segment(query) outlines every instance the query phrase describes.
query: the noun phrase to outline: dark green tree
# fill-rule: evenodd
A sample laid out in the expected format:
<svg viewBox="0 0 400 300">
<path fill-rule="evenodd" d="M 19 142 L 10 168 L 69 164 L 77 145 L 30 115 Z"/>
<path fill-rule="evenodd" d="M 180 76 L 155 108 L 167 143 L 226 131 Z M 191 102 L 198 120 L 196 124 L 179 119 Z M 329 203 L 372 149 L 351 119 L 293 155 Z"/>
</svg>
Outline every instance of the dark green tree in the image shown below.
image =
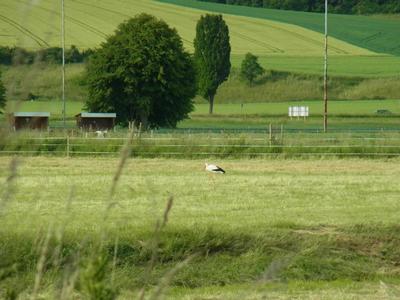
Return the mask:
<svg viewBox="0 0 400 300">
<path fill-rule="evenodd" d="M 4 86 L 1 80 L 1 72 L 0 74 L 0 113 L 2 113 L 5 107 L 6 103 L 5 93 L 6 91 Z"/>
<path fill-rule="evenodd" d="M 219 85 L 225 81 L 229 76 L 231 67 L 230 58 L 231 48 L 230 44 L 229 31 L 228 27 L 223 19 L 222 15 L 210 15 L 201 16 L 201 17 L 197 24 L 196 31 L 196 36 L 194 42 L 195 51 L 194 55 L 197 74 L 197 79 L 198 93 L 210 102 L 209 113 L 213 114 L 214 99 Z"/>
<path fill-rule="evenodd" d="M 177 122 L 187 117 L 189 112 L 193 110 L 193 99 L 196 93 L 195 72 L 192 59 L 188 53 L 184 51 L 182 42 L 176 30 L 169 27 L 165 22 L 147 14 L 141 14 L 119 25 L 114 35 L 110 36 L 90 58 L 87 67 L 87 76 L 89 95 L 86 107 L 91 112 L 117 112 L 117 122 L 124 125 L 131 120 L 145 127 L 175 127 Z"/>
<path fill-rule="evenodd" d="M 71 45 L 70 49 L 67 49 L 65 53 L 65 59 L 66 63 L 78 63 L 83 61 L 83 56 L 79 51 L 79 50 L 75 45 Z"/>
<path fill-rule="evenodd" d="M 264 74 L 265 73 L 265 69 L 258 63 L 258 57 L 250 53 L 247 53 L 243 61 L 242 61 L 240 73 L 241 77 L 247 81 L 250 86 L 252 86 L 254 82 L 255 79 L 259 76 Z"/>
</svg>

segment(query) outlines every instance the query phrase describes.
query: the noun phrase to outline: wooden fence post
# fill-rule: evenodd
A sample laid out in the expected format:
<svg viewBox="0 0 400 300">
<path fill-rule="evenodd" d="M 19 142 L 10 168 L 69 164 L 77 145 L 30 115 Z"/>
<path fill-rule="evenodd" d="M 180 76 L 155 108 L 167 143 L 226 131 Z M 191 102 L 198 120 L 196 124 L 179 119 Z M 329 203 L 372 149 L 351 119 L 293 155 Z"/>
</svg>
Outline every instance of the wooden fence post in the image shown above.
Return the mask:
<svg viewBox="0 0 400 300">
<path fill-rule="evenodd" d="M 141 137 L 142 124 L 140 121 L 138 132 L 138 139 L 142 138 Z"/>
<path fill-rule="evenodd" d="M 70 138 L 68 134 L 67 133 L 66 143 L 67 141 L 66 150 L 66 154 L 69 159 L 70 155 Z"/>
<path fill-rule="evenodd" d="M 272 137 L 273 139 L 272 134 L 272 125 L 270 122 L 269 127 L 269 140 L 270 148 L 272 145 Z"/>
</svg>

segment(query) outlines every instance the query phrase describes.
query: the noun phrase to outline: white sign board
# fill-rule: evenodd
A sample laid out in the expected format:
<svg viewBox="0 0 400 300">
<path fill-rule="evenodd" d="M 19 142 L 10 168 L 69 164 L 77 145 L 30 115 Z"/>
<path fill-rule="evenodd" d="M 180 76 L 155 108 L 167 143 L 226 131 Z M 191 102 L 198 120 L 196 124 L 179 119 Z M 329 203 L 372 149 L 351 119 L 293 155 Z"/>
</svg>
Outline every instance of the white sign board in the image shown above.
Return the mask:
<svg viewBox="0 0 400 300">
<path fill-rule="evenodd" d="M 309 107 L 307 106 L 292 106 L 290 107 L 289 108 L 289 117 L 308 117 L 309 115 Z"/>
</svg>

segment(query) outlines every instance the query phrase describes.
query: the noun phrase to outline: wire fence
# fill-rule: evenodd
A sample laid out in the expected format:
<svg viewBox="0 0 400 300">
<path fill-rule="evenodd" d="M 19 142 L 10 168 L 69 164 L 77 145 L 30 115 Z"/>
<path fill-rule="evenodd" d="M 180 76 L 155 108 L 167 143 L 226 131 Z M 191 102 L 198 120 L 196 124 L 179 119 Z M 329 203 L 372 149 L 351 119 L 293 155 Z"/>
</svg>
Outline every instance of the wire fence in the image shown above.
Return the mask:
<svg viewBox="0 0 400 300">
<path fill-rule="evenodd" d="M 376 157 L 395 157 L 400 156 L 400 133 L 359 136 L 355 135 L 328 136 L 323 135 L 313 136 L 306 135 L 302 136 L 297 134 L 289 135 L 272 134 L 244 135 L 243 136 L 214 134 L 210 135 L 192 135 L 188 134 L 171 136 L 137 133 L 132 141 L 132 156 L 153 158 L 158 157 L 190 158 L 211 157 L 266 157 L 280 156 L 285 157 L 301 156 Z M 119 137 L 71 136 L 42 136 L 37 137 L 23 136 L 16 136 L 0 142 L 0 154 L 7 155 L 53 155 L 70 157 L 75 156 L 117 156 L 127 141 L 127 137 Z"/>
</svg>

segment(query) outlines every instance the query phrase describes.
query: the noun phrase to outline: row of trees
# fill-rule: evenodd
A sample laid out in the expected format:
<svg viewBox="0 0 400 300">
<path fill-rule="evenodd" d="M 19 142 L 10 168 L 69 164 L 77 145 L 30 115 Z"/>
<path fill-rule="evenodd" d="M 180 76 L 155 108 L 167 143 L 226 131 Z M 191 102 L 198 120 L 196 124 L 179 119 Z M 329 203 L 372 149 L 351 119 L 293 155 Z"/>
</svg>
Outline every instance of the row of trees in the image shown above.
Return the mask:
<svg viewBox="0 0 400 300">
<path fill-rule="evenodd" d="M 330 12 L 344 14 L 366 14 L 389 13 L 395 14 L 396 13 L 400 13 L 400 0 L 329 0 Z M 199 0 L 197 1 L 211 2 L 259 7 L 279 9 L 290 10 L 314 12 L 323 12 L 324 10 L 325 0 Z"/>
<path fill-rule="evenodd" d="M 52 63 L 57 64 L 61 64 L 62 60 L 62 48 L 58 47 L 53 47 L 32 51 L 19 47 L 14 47 L 0 46 L 0 64 L 7 65 L 13 65 L 32 64 L 36 62 Z M 91 49 L 88 49 L 80 51 L 76 46 L 72 45 L 69 49 L 66 49 L 65 53 L 65 57 L 66 63 L 79 63 L 87 61 L 88 57 L 95 52 Z"/>
<path fill-rule="evenodd" d="M 201 17 L 196 28 L 196 36 L 194 41 L 195 51 L 193 57 L 184 50 L 182 41 L 176 30 L 169 27 L 165 22 L 147 14 L 142 14 L 119 25 L 114 35 L 110 36 L 92 56 L 87 65 L 89 96 L 86 106 L 88 110 L 100 112 L 116 112 L 120 123 L 135 122 L 145 127 L 157 127 L 162 126 L 175 127 L 177 122 L 187 117 L 193 109 L 193 99 L 197 93 L 206 98 L 210 103 L 210 113 L 213 112 L 214 99 L 218 86 L 228 78 L 231 66 L 230 61 L 230 51 L 229 30 L 221 15 L 206 15 Z"/>
</svg>

